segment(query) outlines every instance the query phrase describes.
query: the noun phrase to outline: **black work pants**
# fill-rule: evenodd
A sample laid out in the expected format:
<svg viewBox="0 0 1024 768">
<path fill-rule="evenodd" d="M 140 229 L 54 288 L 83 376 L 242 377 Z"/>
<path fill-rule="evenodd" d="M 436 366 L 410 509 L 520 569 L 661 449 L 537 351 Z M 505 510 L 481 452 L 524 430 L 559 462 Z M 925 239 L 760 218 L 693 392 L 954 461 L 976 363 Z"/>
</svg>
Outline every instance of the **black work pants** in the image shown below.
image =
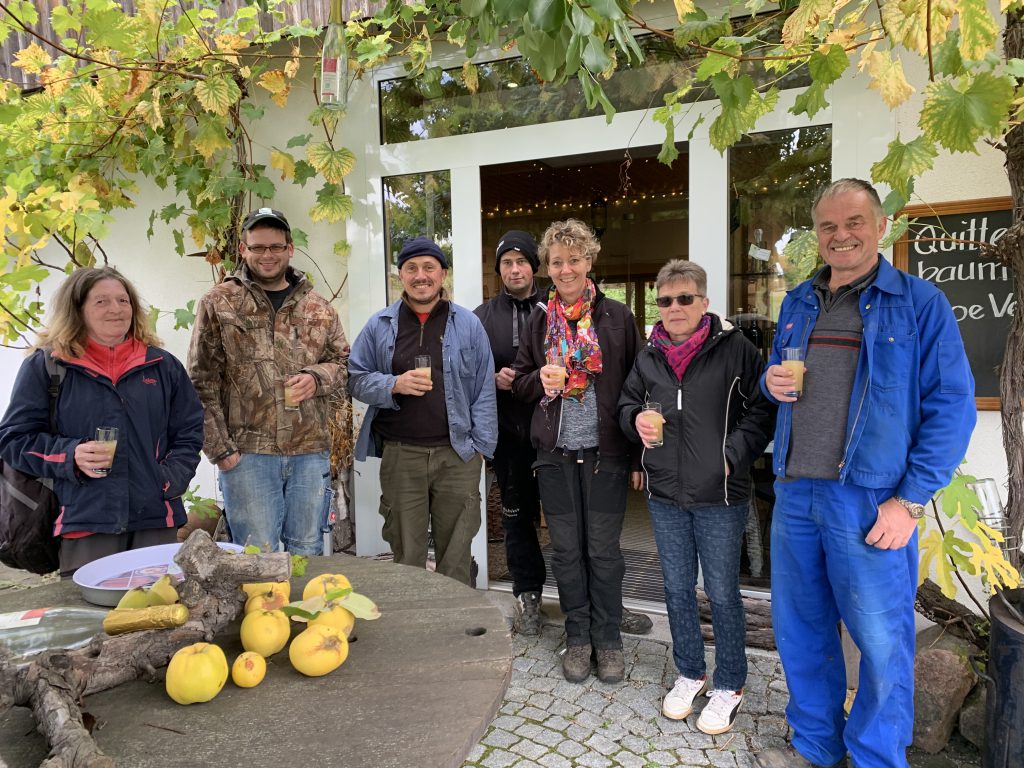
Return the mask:
<svg viewBox="0 0 1024 768">
<path fill-rule="evenodd" d="M 601 458 L 595 449 L 565 453 L 538 451 L 535 469 L 553 550 L 552 569 L 557 583 L 561 608 L 566 617 L 566 633 L 568 646 L 591 644 L 598 649 L 617 649 L 622 647 L 619 625 L 622 613 L 622 585 L 625 569 L 620 543 L 629 477 L 627 459 Z"/>
<path fill-rule="evenodd" d="M 546 569 L 538 539 L 537 529 L 540 513 L 538 486 L 532 467 L 537 454 L 528 439 L 524 442 L 505 432 L 499 432 L 499 439 L 492 464 L 497 478 L 502 504 L 502 520 L 508 569 L 513 581 L 513 592 L 516 597 L 525 592 L 541 592 L 546 579 Z"/>
</svg>

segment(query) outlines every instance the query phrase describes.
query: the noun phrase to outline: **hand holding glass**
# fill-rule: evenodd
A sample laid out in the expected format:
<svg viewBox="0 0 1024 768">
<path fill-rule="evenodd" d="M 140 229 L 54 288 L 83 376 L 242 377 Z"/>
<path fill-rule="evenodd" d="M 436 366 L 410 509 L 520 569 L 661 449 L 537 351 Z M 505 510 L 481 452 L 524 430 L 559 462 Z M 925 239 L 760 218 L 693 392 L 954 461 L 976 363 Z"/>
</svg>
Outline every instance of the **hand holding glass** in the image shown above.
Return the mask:
<svg viewBox="0 0 1024 768">
<path fill-rule="evenodd" d="M 794 379 L 793 390 L 785 392 L 786 396 L 799 398 L 802 394 L 804 370 L 805 370 L 803 349 L 798 347 L 789 347 L 782 350 L 782 366 L 793 374 Z"/>
<path fill-rule="evenodd" d="M 549 361 L 541 370 L 542 384 L 548 390 L 561 392 L 565 386 L 567 375 L 564 358 L 557 358 Z"/>
<path fill-rule="evenodd" d="M 432 372 L 431 357 L 428 355 L 420 355 L 415 357 L 414 362 L 414 370 L 418 373 L 424 376 L 429 380 L 432 380 Z"/>
<path fill-rule="evenodd" d="M 663 444 L 663 428 L 665 420 L 662 414 L 661 404 L 656 402 L 647 402 L 638 416 L 647 426 L 655 431 L 655 436 L 646 443 L 649 448 L 661 447 Z"/>
<path fill-rule="evenodd" d="M 287 382 L 291 377 L 285 381 L 284 388 L 284 407 L 286 411 L 296 411 L 300 409 L 299 401 L 296 398 L 294 387 L 288 384 Z"/>
<path fill-rule="evenodd" d="M 116 450 L 119 432 L 118 428 L 108 427 L 98 427 L 95 433 L 95 441 L 102 444 L 108 455 L 106 466 L 93 469 L 96 474 L 105 475 L 109 474 Z"/>
</svg>

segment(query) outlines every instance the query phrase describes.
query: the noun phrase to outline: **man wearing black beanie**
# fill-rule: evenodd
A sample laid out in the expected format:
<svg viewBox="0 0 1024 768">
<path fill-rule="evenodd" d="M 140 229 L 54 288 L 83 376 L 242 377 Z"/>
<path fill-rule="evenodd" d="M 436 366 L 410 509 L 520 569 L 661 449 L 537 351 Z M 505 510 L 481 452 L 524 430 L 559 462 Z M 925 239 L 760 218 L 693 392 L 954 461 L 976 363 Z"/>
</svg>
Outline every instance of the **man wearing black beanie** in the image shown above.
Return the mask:
<svg viewBox="0 0 1024 768">
<path fill-rule="evenodd" d="M 540 603 L 546 572 L 536 531 L 540 510 L 537 482 L 531 471 L 536 455 L 530 439 L 530 424 L 534 405 L 515 400 L 511 394 L 512 364 L 518 352 L 520 335 L 525 329 L 527 319 L 535 308 L 545 306 L 543 295 L 536 285 L 534 275 L 539 265 L 536 242 L 528 232 L 513 230 L 503 235 L 497 247 L 495 269 L 503 282 L 498 294 L 475 310 L 489 338 L 494 362 L 494 378 L 497 394 L 499 437 L 492 465 L 498 480 L 502 503 L 502 518 L 508 569 L 513 581 L 513 593 L 523 604 L 515 622 L 515 631 L 527 635 L 538 635 L 541 627 Z"/>
</svg>

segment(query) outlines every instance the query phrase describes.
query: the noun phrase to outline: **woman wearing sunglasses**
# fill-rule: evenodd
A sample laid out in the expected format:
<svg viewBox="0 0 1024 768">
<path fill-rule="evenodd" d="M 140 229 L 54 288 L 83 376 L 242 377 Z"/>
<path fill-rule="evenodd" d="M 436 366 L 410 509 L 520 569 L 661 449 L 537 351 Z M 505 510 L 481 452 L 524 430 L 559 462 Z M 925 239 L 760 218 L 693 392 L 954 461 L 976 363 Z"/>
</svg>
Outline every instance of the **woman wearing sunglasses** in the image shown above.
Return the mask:
<svg viewBox="0 0 1024 768">
<path fill-rule="evenodd" d="M 707 278 L 704 268 L 683 260 L 672 260 L 659 271 L 655 284 L 660 317 L 625 384 L 619 403 L 620 426 L 631 439 L 642 442 L 649 510 L 663 572 L 674 659 L 679 676 L 663 702 L 663 715 L 680 721 L 692 712 L 695 698 L 706 690 L 705 654 L 695 593 L 699 560 L 711 608 L 716 656 L 714 687 L 696 725 L 707 734 L 729 731 L 742 701 L 747 669 L 745 654 L 745 616 L 739 588 L 740 553 L 751 491 L 750 466 L 769 443 L 774 424 L 774 409 L 761 392 L 757 382 L 764 366 L 758 350 L 734 327 L 708 311 Z M 663 444 L 657 445 L 657 428 L 643 412 L 648 402 L 662 405 Z"/>
<path fill-rule="evenodd" d="M 551 280 L 546 309 L 536 309 L 530 318 L 515 361 L 514 397 L 535 404 L 531 425 L 531 439 L 538 452 L 534 466 L 553 551 L 552 567 L 565 620 L 567 650 L 562 663 L 565 679 L 580 683 L 590 675 L 592 652 L 596 657 L 598 678 L 605 683 L 621 682 L 625 674 L 620 628 L 624 561 L 619 545 L 631 469 L 639 469 L 637 453 L 618 427 L 616 402 L 642 343 L 633 315 L 625 305 L 604 296 L 587 275 L 601 247 L 591 230 L 582 222 L 572 219 L 550 225 L 541 239 L 539 253 Z M 641 477 L 637 470 L 633 479 L 638 488 Z"/>
</svg>

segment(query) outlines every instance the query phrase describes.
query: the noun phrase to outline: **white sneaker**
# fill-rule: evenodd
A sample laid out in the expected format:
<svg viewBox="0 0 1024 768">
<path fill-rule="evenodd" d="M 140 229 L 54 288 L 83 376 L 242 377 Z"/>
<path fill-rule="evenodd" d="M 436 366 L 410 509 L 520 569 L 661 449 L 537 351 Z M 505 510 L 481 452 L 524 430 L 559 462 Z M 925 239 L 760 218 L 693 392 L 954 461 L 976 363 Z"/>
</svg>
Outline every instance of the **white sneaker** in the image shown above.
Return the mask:
<svg viewBox="0 0 1024 768">
<path fill-rule="evenodd" d="M 743 691 L 721 690 L 717 689 L 708 692 L 709 701 L 701 713 L 696 726 L 704 733 L 712 735 L 724 733 L 732 728 L 737 713 L 743 699 Z"/>
<path fill-rule="evenodd" d="M 672 689 L 664 698 L 662 711 L 665 717 L 675 720 L 685 719 L 693 710 L 693 700 L 704 691 L 707 685 L 707 680 L 706 676 L 699 679 L 692 679 L 681 675 L 678 676 Z"/>
</svg>

